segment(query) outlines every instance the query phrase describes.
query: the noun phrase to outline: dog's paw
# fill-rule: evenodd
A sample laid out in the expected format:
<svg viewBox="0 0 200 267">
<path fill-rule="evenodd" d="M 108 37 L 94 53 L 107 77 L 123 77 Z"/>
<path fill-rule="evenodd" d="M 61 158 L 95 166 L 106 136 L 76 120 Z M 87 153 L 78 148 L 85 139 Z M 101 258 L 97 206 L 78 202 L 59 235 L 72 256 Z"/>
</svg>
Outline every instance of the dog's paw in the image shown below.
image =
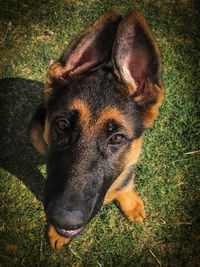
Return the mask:
<svg viewBox="0 0 200 267">
<path fill-rule="evenodd" d="M 48 232 L 47 232 L 49 240 L 50 245 L 52 249 L 60 249 L 65 245 L 69 244 L 71 239 L 69 238 L 65 238 L 59 235 L 51 224 L 48 227 Z"/>
<path fill-rule="evenodd" d="M 129 221 L 134 221 L 141 222 L 145 219 L 146 215 L 146 212 L 142 201 L 140 200 L 141 201 L 137 203 L 137 205 L 130 210 L 126 211 L 125 215 L 126 215 Z"/>
<path fill-rule="evenodd" d="M 141 222 L 145 219 L 146 215 L 146 213 L 143 202 L 137 195 L 135 192 L 125 192 L 127 193 L 122 193 L 124 194 L 120 196 L 119 201 L 121 208 L 125 215 L 129 221 L 134 221 Z"/>
</svg>

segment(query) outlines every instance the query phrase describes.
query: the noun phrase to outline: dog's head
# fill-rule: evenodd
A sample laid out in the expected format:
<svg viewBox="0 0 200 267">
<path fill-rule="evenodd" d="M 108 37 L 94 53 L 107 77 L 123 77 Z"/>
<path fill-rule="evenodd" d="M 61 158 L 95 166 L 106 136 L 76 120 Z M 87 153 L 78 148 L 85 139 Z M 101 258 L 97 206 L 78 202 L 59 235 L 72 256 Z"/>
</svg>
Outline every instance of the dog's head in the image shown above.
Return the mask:
<svg viewBox="0 0 200 267">
<path fill-rule="evenodd" d="M 162 84 L 160 77 L 160 55 L 159 50 L 148 28 L 143 16 L 136 11 L 131 12 L 123 18 L 117 13 L 112 11 L 101 17 L 90 27 L 80 34 L 77 40 L 71 43 L 59 60 L 53 63 L 49 68 L 45 90 L 45 104 L 47 112 L 44 135 L 44 139 L 47 144 L 47 170 L 48 176 L 45 191 L 45 207 L 47 218 L 61 234 L 68 237 L 77 235 L 98 211 L 102 204 L 106 193 L 116 179 L 125 171 L 132 167 L 136 162 L 139 155 L 142 136 L 145 130 L 151 126 L 156 116 L 163 97 Z"/>
</svg>

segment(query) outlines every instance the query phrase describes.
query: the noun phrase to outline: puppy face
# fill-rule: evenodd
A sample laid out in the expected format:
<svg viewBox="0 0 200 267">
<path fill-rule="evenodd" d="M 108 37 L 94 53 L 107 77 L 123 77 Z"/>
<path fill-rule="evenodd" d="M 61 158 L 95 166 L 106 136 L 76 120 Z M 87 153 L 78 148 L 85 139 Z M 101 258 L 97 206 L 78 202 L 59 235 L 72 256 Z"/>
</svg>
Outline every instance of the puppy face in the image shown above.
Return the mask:
<svg viewBox="0 0 200 267">
<path fill-rule="evenodd" d="M 133 167 L 139 156 L 142 136 L 145 130 L 150 127 L 157 113 L 158 108 L 162 100 L 162 86 L 160 78 L 160 57 L 158 48 L 149 31 L 143 16 L 134 11 L 122 19 L 120 15 L 115 12 L 110 12 L 98 19 L 95 23 L 79 36 L 77 40 L 70 45 L 59 60 L 51 65 L 48 72 L 45 93 L 45 102 L 47 113 L 45 124 L 44 139 L 48 145 L 47 154 L 47 170 L 48 176 L 45 189 L 44 205 L 48 220 L 53 224 L 59 233 L 66 237 L 73 237 L 80 233 L 91 219 L 99 210 L 103 202 L 106 193 L 116 179 L 126 170 Z"/>
</svg>

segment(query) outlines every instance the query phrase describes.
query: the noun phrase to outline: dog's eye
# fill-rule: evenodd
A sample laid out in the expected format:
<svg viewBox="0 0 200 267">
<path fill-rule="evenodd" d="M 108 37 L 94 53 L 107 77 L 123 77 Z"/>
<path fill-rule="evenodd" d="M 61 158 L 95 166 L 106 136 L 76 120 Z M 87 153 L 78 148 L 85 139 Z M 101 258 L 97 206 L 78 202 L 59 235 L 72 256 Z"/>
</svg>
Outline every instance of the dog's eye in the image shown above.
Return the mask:
<svg viewBox="0 0 200 267">
<path fill-rule="evenodd" d="M 69 128 L 69 121 L 66 119 L 61 119 L 56 122 L 56 126 L 57 130 L 62 131 L 64 131 Z"/>
<path fill-rule="evenodd" d="M 126 137 L 124 135 L 120 134 L 116 134 L 112 135 L 109 139 L 109 142 L 107 142 L 111 145 L 119 145 L 125 141 L 126 139 Z"/>
</svg>

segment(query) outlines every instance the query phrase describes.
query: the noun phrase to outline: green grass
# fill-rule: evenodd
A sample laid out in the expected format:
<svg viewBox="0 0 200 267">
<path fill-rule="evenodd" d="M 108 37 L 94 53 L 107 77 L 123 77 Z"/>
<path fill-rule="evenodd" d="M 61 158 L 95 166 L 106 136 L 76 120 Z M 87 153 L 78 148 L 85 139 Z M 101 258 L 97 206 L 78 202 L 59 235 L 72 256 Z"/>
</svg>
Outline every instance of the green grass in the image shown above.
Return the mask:
<svg viewBox="0 0 200 267">
<path fill-rule="evenodd" d="M 0 159 L 1 163 L 0 176 L 0 266 L 74 266 L 145 266 L 200 266 L 198 244 L 200 237 L 199 233 L 200 211 L 198 205 L 200 193 L 199 175 L 200 171 L 199 153 L 200 145 L 198 141 L 200 133 L 199 92 L 199 27 L 197 22 L 198 8 L 195 2 L 187 0 L 145 1 L 118 0 L 80 1 L 15 1 L 8 0 L 3 2 L 0 11 L 3 22 L 0 27 L 1 31 L 0 40 L 4 37 L 8 23 L 12 22 L 13 27 L 1 44 L 1 77 L 15 77 L 19 79 L 1 82 L 1 121 L 0 138 L 1 148 Z M 139 8 L 146 17 L 159 44 L 163 57 L 163 78 L 165 86 L 165 99 L 158 118 L 153 128 L 146 134 L 142 158 L 138 166 L 135 188 L 144 201 L 148 217 L 143 224 L 130 223 L 124 218 L 114 204 L 104 206 L 97 216 L 91 222 L 82 236 L 74 240 L 71 244 L 60 251 L 51 251 L 45 236 L 45 216 L 41 202 L 45 173 L 44 160 L 31 148 L 26 134 L 28 122 L 35 107 L 41 98 L 42 92 L 40 82 L 44 81 L 48 60 L 57 58 L 69 41 L 105 11 L 114 8 L 124 13 L 131 8 Z M 46 36 L 44 31 L 52 31 L 54 35 Z M 198 151 L 192 154 L 186 152 Z"/>
</svg>

